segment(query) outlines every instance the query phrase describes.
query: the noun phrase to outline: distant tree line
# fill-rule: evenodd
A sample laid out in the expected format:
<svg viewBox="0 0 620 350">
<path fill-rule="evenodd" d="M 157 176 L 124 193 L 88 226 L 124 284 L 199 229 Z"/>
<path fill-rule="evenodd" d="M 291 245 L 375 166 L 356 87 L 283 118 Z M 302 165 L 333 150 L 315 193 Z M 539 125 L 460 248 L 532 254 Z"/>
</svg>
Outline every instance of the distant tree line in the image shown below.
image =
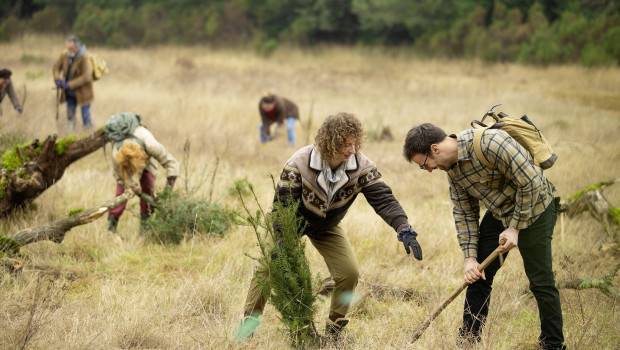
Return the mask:
<svg viewBox="0 0 620 350">
<path fill-rule="evenodd" d="M 544 65 L 554 63 L 578 63 L 588 66 L 620 64 L 620 6 L 617 0 L 320 0 L 91 0 L 8 0 L 0 3 L 0 40 L 8 40 L 27 31 L 73 33 L 81 37 L 86 43 L 107 45 L 114 47 L 147 46 L 157 44 L 205 44 L 221 46 L 254 46 L 262 53 L 269 54 L 281 43 L 308 45 L 328 43 L 411 47 L 421 55 L 430 57 L 477 58 L 490 61 L 534 63 Z"/>
</svg>

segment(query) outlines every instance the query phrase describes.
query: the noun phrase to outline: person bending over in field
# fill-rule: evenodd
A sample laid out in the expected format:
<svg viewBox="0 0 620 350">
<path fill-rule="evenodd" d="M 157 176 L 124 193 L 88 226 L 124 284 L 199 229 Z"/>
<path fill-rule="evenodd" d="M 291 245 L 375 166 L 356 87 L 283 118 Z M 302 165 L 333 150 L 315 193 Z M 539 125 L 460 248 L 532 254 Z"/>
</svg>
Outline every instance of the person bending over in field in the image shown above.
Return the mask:
<svg viewBox="0 0 620 350">
<path fill-rule="evenodd" d="M 125 117 L 125 121 L 133 121 L 134 125 L 127 123 L 124 129 L 129 130 L 133 129 L 132 133 L 128 135 L 121 141 L 113 143 L 112 148 L 114 176 L 117 182 L 116 191 L 116 196 L 123 194 L 126 188 L 139 189 L 134 177 L 139 178 L 140 192 L 153 197 L 155 184 L 157 168 L 156 160 L 166 169 L 167 177 L 167 186 L 173 187 L 179 172 L 179 163 L 154 137 L 145 127 L 139 124 L 139 116 L 132 113 L 120 113 L 112 117 Z M 112 232 L 116 231 L 119 219 L 126 207 L 126 202 L 109 211 L 108 219 L 109 223 L 108 230 Z M 141 232 L 144 227 L 144 223 L 151 214 L 153 209 L 142 197 L 140 201 L 141 225 Z"/>
<path fill-rule="evenodd" d="M 341 113 L 326 119 L 318 131 L 315 140 L 315 144 L 304 147 L 294 153 L 286 163 L 279 179 L 274 200 L 285 204 L 290 199 L 301 202 L 297 212 L 308 224 L 300 235 L 307 235 L 311 243 L 323 257 L 335 284 L 325 331 L 327 338 L 336 341 L 349 321 L 346 317 L 358 282 L 359 270 L 356 258 L 348 238 L 339 224 L 360 192 L 380 217 L 396 231 L 398 240 L 403 243 L 408 255 L 412 249 L 416 259 L 422 260 L 422 251 L 416 239 L 417 233 L 408 222 L 408 217 L 377 169 L 375 163 L 359 152 L 364 142 L 364 129 L 358 118 L 351 114 Z M 244 318 L 237 333 L 237 340 L 251 337 L 259 323 L 259 318 L 267 301 L 259 283 L 260 277 L 255 273 L 250 285 L 244 308 Z"/>
<path fill-rule="evenodd" d="M 298 108 L 294 103 L 287 99 L 270 93 L 268 93 L 259 101 L 259 111 L 262 123 L 259 126 L 261 144 L 265 144 L 273 139 L 270 128 L 273 123 L 277 123 L 276 134 L 286 119 L 286 126 L 290 145 L 294 147 L 296 143 L 296 138 L 294 128 L 295 123 L 299 118 Z"/>
<path fill-rule="evenodd" d="M 402 153 L 407 161 L 418 164 L 421 169 L 431 172 L 436 169 L 447 171 L 450 195 L 454 205 L 453 212 L 460 245 L 464 255 L 464 279 L 469 285 L 466 292 L 462 326 L 459 332 L 458 345 L 467 347 L 478 342 L 487 317 L 493 280 L 500 266 L 498 259 L 491 263 L 481 274 L 477 266 L 493 252 L 502 238 L 507 240 L 499 249 L 505 253 L 518 246 L 530 284 L 530 289 L 537 300 L 541 324 L 541 332 L 539 338 L 540 349 L 564 349 L 563 324 L 559 293 L 556 287 L 552 267 L 551 240 L 559 206 L 559 198 L 555 198 L 555 187 L 546 177 L 540 167 L 532 164 L 532 157 L 528 151 L 504 131 L 491 129 L 484 131 L 481 145 L 483 154 L 495 169 L 485 166 L 474 152 L 474 129 L 447 136 L 443 130 L 432 124 L 426 123 L 414 127 L 408 131 Z M 488 209 L 479 225 L 480 201 Z"/>
<path fill-rule="evenodd" d="M 2 112 L 1 103 L 5 96 L 8 94 L 11 101 L 16 111 L 21 114 L 22 112 L 22 108 L 15 92 L 11 78 L 12 72 L 7 69 L 2 69 L 0 72 L 0 116 L 2 116 Z"/>
</svg>

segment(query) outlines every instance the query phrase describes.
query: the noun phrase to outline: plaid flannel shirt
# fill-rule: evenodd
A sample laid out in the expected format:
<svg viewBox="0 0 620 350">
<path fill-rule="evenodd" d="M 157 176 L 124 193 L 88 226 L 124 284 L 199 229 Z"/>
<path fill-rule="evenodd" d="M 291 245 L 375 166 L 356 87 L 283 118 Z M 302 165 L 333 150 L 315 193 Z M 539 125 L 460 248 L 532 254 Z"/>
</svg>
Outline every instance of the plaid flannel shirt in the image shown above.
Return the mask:
<svg viewBox="0 0 620 350">
<path fill-rule="evenodd" d="M 465 257 L 477 257 L 477 251 L 480 211 L 480 202 L 507 228 L 524 229 L 531 225 L 554 199 L 555 187 L 545 176 L 541 168 L 531 163 L 532 157 L 528 151 L 504 131 L 491 129 L 484 132 L 482 139 L 482 151 L 486 158 L 496 169 L 488 168 L 477 159 L 473 147 L 474 130 L 466 130 L 450 137 L 456 137 L 458 145 L 458 162 L 447 172 L 450 188 L 450 193 L 454 206 L 453 212 L 459 243 Z"/>
</svg>

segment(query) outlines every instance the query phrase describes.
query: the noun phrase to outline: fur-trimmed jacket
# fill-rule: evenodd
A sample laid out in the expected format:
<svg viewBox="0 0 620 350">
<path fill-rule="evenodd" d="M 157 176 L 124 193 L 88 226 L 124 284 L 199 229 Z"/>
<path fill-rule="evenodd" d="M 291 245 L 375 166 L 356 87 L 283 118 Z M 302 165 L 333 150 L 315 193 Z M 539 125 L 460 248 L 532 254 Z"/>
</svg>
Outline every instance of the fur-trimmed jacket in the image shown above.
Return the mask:
<svg viewBox="0 0 620 350">
<path fill-rule="evenodd" d="M 358 152 L 345 163 L 345 174 L 335 185 L 331 201 L 328 201 L 328 185 L 324 176 L 320 176 L 323 165 L 323 159 L 314 145 L 309 145 L 297 151 L 287 162 L 280 176 L 274 201 L 280 200 L 284 204 L 291 198 L 296 201 L 300 201 L 298 212 L 308 223 L 304 232 L 299 234 L 305 234 L 316 239 L 327 229 L 339 224 L 360 192 L 364 194 L 365 198 L 379 216 L 396 231 L 408 225 L 408 218 L 403 209 L 392 193 L 391 189 L 383 181 L 382 177 L 375 164 L 363 154 Z"/>
</svg>

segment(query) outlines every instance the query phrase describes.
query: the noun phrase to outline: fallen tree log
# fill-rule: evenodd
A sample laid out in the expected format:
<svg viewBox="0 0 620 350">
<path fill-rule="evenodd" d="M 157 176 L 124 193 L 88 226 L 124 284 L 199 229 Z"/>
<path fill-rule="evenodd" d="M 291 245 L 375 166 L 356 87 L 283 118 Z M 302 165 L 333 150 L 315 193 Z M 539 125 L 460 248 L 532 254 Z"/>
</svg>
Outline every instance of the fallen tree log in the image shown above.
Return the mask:
<svg viewBox="0 0 620 350">
<path fill-rule="evenodd" d="M 581 290 L 594 288 L 599 290 L 609 297 L 615 299 L 620 299 L 620 293 L 614 289 L 613 284 L 615 276 L 620 268 L 620 262 L 606 275 L 600 279 L 583 279 L 571 280 L 559 281 L 557 285 L 559 289 L 570 289 Z"/>
<path fill-rule="evenodd" d="M 576 193 L 568 197 L 566 201 L 561 204 L 561 211 L 566 213 L 567 217 L 574 217 L 584 212 L 588 212 L 591 216 L 601 223 L 608 234 L 615 237 L 620 223 L 620 211 L 608 202 L 602 192 L 604 188 L 617 182 L 618 178 L 607 181 L 603 181 L 587 187 L 583 190 Z"/>
<path fill-rule="evenodd" d="M 0 172 L 0 217 L 5 217 L 14 210 L 30 203 L 48 188 L 60 179 L 69 165 L 103 146 L 104 134 L 101 129 L 88 136 L 77 140 L 72 135 L 59 140 L 55 134 L 49 136 L 42 142 L 36 140 L 25 145 L 19 145 L 5 152 L 2 156 Z"/>
<path fill-rule="evenodd" d="M 6 236 L 21 245 L 25 245 L 31 243 L 43 240 L 49 240 L 58 243 L 62 242 L 67 232 L 73 227 L 89 223 L 97 219 L 109 211 L 125 202 L 135 195 L 132 191 L 126 191 L 125 193 L 99 206 L 80 211 L 66 217 L 45 225 L 32 228 L 9 234 Z"/>
</svg>

